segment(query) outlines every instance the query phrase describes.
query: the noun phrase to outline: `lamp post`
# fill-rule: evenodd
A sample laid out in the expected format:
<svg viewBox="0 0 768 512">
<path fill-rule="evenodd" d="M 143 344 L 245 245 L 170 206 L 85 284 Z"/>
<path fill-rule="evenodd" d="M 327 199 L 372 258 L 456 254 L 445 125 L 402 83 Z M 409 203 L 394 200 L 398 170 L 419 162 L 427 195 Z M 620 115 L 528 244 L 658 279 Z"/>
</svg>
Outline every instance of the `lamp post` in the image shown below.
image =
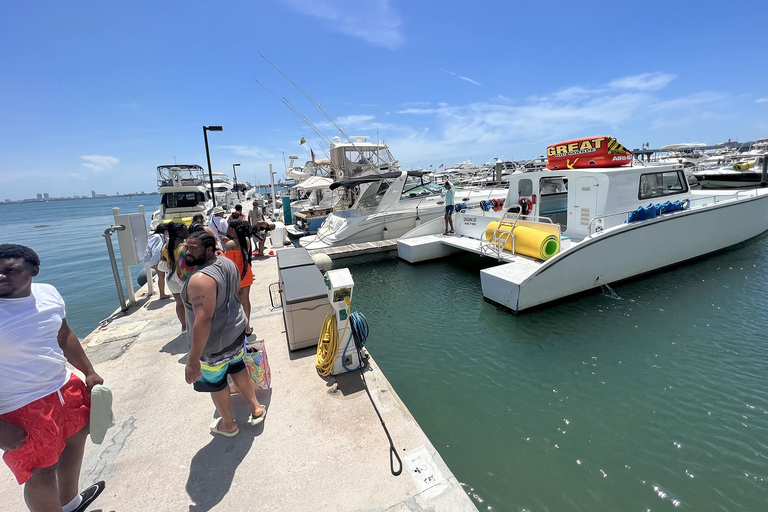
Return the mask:
<svg viewBox="0 0 768 512">
<path fill-rule="evenodd" d="M 240 198 L 239 193 L 239 189 L 237 183 L 236 171 L 236 167 L 241 165 L 238 163 L 234 164 L 232 164 L 233 166 L 234 182 L 234 186 L 237 194 L 238 201 L 239 203 Z"/>
<path fill-rule="evenodd" d="M 203 129 L 205 144 L 210 184 L 213 203 L 214 206 L 216 206 L 216 201 L 214 188 L 212 175 L 210 158 L 208 142 L 207 135 L 207 131 L 223 131 L 222 126 L 203 126 Z"/>
</svg>

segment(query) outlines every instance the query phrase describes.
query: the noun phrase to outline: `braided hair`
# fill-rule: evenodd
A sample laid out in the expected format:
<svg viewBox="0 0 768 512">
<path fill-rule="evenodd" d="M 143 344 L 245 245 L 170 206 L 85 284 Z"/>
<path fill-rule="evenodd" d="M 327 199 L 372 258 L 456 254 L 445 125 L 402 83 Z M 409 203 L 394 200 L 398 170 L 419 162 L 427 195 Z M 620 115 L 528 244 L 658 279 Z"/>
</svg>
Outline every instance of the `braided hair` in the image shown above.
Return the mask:
<svg viewBox="0 0 768 512">
<path fill-rule="evenodd" d="M 241 220 L 234 220 L 228 225 L 234 230 L 237 237 L 243 259 L 243 269 L 241 273 L 241 280 L 245 277 L 248 269 L 251 265 L 251 252 L 248 245 L 249 241 L 250 228 L 249 224 Z"/>
</svg>

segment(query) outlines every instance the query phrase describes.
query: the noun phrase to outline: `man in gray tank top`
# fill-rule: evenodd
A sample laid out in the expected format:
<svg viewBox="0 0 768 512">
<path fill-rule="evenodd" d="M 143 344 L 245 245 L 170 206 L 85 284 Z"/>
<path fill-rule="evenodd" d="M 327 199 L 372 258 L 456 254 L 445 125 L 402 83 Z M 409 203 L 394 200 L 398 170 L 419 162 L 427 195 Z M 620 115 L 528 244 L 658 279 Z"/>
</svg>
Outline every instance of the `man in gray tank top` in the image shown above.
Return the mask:
<svg viewBox="0 0 768 512">
<path fill-rule="evenodd" d="M 251 415 L 247 423 L 254 425 L 264 420 L 265 410 L 256 399 L 252 381 L 243 360 L 245 343 L 246 316 L 239 300 L 240 278 L 236 265 L 230 260 L 216 255 L 216 238 L 203 231 L 190 234 L 186 244 L 186 263 L 197 267 L 195 272 L 182 288 L 181 297 L 185 307 L 190 345 L 189 357 L 185 370 L 186 382 L 194 385 L 194 389 L 201 392 L 209 392 L 220 416 L 210 426 L 212 433 L 232 437 L 240 432 L 233 418 L 227 375 L 230 375 L 250 407 Z"/>
</svg>

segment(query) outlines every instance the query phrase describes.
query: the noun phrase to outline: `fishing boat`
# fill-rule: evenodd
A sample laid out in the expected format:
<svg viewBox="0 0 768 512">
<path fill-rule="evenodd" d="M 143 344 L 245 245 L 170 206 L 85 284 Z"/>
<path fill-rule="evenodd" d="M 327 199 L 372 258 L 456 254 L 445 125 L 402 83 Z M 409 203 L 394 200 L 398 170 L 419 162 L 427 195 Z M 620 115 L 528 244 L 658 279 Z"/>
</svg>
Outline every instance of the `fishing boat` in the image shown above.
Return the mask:
<svg viewBox="0 0 768 512">
<path fill-rule="evenodd" d="M 638 163 L 622 145 L 610 154 L 606 148 L 607 136 L 566 141 L 564 152 L 549 156 L 550 164 L 571 160 L 557 169 L 511 175 L 504 212 L 494 212 L 471 208 L 457 214 L 454 221 L 456 235 L 444 237 L 441 219 L 421 224 L 398 239 L 398 256 L 407 262 L 418 263 L 465 251 L 496 258 L 500 264 L 480 271 L 482 291 L 486 300 L 512 312 L 519 312 L 579 293 L 654 271 L 733 246 L 768 231 L 768 189 L 741 191 L 690 189 L 683 164 Z M 605 167 L 606 162 L 625 164 L 617 167 Z M 602 147 L 595 151 L 596 139 Z M 605 162 L 598 167 L 598 156 Z"/>
<path fill-rule="evenodd" d="M 444 198 L 440 195 L 442 187 L 426 179 L 421 171 L 400 170 L 386 173 L 362 175 L 335 182 L 329 187 L 333 190 L 341 189 L 341 199 L 319 228 L 316 235 L 302 238 L 300 244 L 308 249 L 312 249 L 397 238 L 423 222 L 443 217 L 445 208 Z M 503 201 L 507 191 L 501 188 L 477 189 L 461 189 L 456 187 L 455 200 L 457 204 L 489 204 L 491 200 Z"/>
<path fill-rule="evenodd" d="M 171 221 L 184 222 L 189 225 L 193 216 L 197 214 L 203 214 L 206 220 L 210 217 L 210 213 L 214 206 L 210 191 L 207 185 L 205 169 L 198 165 L 162 165 L 157 167 L 157 173 L 158 193 L 161 197 L 160 205 L 153 213 L 149 228 L 154 229 L 161 223 Z"/>
<path fill-rule="evenodd" d="M 291 195 L 298 198 L 290 203 L 293 224 L 286 225 L 286 231 L 290 239 L 294 239 L 309 235 L 315 234 L 327 216 L 333 209 L 340 198 L 339 194 L 332 191 L 329 186 L 334 182 L 329 178 L 318 176 L 308 176 L 291 189 Z"/>
</svg>

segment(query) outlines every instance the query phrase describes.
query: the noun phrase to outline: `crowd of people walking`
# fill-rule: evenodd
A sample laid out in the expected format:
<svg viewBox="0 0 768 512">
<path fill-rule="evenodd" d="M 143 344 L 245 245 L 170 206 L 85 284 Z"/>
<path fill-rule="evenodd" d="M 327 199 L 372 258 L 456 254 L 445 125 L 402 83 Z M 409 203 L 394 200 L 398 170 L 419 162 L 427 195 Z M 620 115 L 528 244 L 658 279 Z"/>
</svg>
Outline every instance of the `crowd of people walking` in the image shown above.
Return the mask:
<svg viewBox="0 0 768 512">
<path fill-rule="evenodd" d="M 103 380 L 94 369 L 77 337 L 67 324 L 64 301 L 53 286 L 32 282 L 39 272 L 40 258 L 31 248 L 15 244 L 0 244 L 0 446 L 4 460 L 24 489 L 25 502 L 31 511 L 85 512 L 105 488 L 105 481 L 100 481 L 77 493 L 86 439 L 89 433 L 96 443 L 100 442 L 112 416 L 111 408 L 94 413 L 101 398 Z M 240 433 L 232 412 L 228 376 L 238 387 L 250 409 L 249 426 L 264 421 L 266 410 L 257 400 L 244 358 L 248 337 L 252 335 L 249 292 L 254 279 L 252 267 L 254 245 L 260 246 L 256 257 L 264 257 L 264 234 L 275 227 L 267 222 L 260 211 L 244 216 L 240 207 L 224 220 L 225 210 L 215 207 L 209 224 L 205 225 L 203 215 L 195 216 L 190 224 L 171 222 L 160 224 L 148 238 L 144 261 L 157 272 L 160 299 L 174 298 L 176 314 L 190 347 L 188 360 L 185 367 L 185 380 L 197 391 L 210 394 L 219 415 L 210 426 L 211 434 L 233 437 Z M 68 368 L 67 362 L 83 374 L 82 380 Z"/>
</svg>

